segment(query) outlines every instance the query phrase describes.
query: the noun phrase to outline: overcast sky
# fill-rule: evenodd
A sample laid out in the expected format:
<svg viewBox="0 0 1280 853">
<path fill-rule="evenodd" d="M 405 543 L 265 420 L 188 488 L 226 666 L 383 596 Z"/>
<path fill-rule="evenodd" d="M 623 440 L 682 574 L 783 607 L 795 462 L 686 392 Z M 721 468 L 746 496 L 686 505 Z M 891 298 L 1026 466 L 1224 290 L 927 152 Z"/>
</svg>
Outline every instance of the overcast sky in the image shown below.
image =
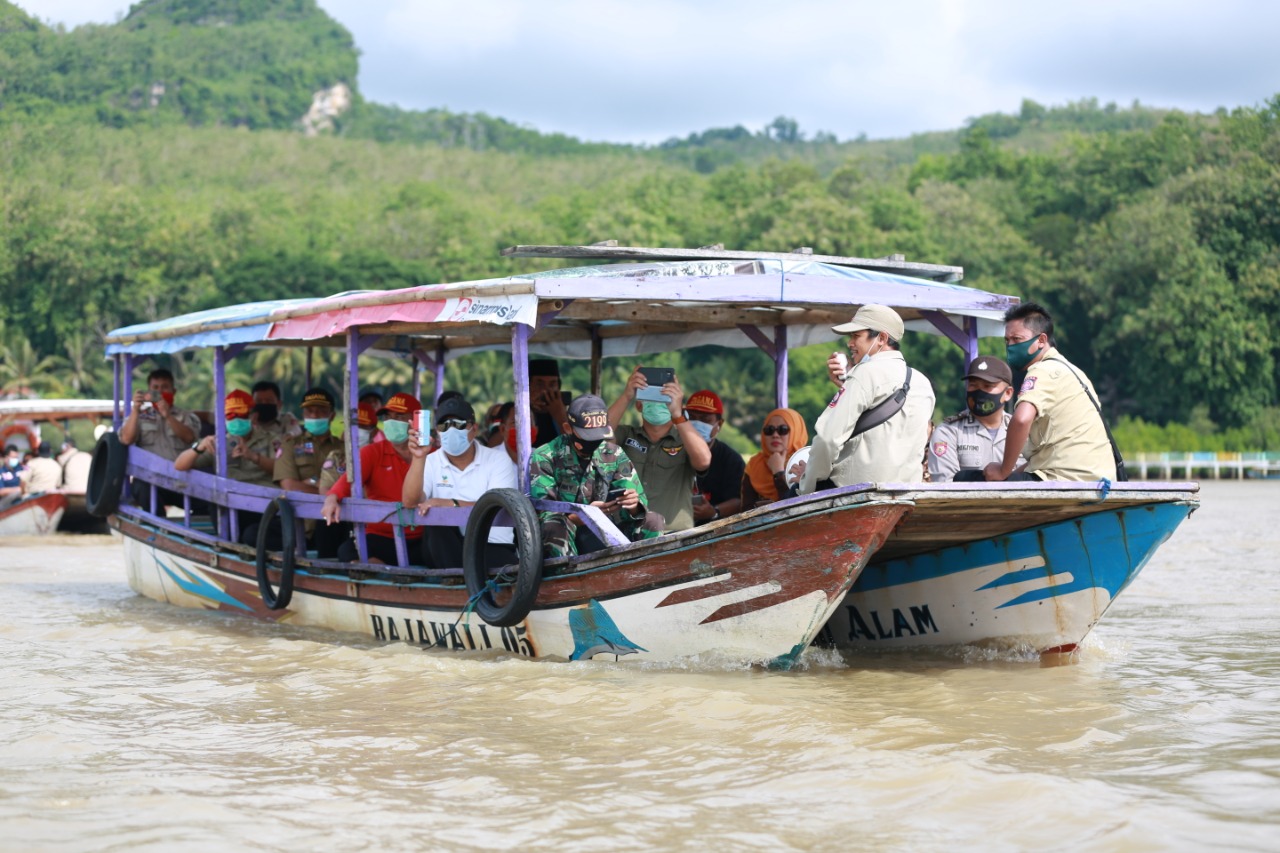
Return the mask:
<svg viewBox="0 0 1280 853">
<path fill-rule="evenodd" d="M 588 140 L 653 143 L 713 127 L 742 125 L 756 131 L 780 114 L 797 119 L 803 132 L 832 131 L 843 141 L 864 132 L 873 139 L 958 127 L 968 118 L 991 112 L 1016 112 L 1025 97 L 1049 106 L 1085 97 L 1207 112 L 1223 106 L 1257 105 L 1280 90 L 1280 3 L 1269 0 L 1075 0 L 1069 4 L 1017 0 L 631 0 L 319 0 L 319 5 L 350 30 L 361 52 L 359 87 L 367 99 L 414 109 L 441 107 L 460 112 L 484 112 L 547 132 L 558 131 Z M 113 22 L 128 10 L 128 0 L 16 0 L 17 4 L 43 21 L 72 25 Z"/>
</svg>

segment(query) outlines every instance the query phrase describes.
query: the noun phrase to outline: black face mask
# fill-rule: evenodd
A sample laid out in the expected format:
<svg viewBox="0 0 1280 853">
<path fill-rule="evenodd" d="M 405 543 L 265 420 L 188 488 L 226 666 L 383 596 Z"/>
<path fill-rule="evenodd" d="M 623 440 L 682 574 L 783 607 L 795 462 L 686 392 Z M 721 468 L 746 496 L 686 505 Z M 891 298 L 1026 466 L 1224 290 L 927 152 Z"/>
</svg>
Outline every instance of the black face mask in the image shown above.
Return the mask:
<svg viewBox="0 0 1280 853">
<path fill-rule="evenodd" d="M 603 441 L 603 439 L 591 440 L 575 439 L 575 446 L 580 457 L 584 459 L 588 459 L 592 457 L 599 446 Z"/>
<path fill-rule="evenodd" d="M 259 423 L 269 423 L 273 422 L 277 419 L 279 410 L 276 404 L 263 403 L 254 405 L 253 409 L 256 414 Z"/>
<path fill-rule="evenodd" d="M 967 391 L 967 403 L 970 410 L 975 416 L 982 417 L 988 416 L 1003 408 L 1003 403 L 1001 399 L 1003 392 L 997 393 L 978 390 Z"/>
</svg>

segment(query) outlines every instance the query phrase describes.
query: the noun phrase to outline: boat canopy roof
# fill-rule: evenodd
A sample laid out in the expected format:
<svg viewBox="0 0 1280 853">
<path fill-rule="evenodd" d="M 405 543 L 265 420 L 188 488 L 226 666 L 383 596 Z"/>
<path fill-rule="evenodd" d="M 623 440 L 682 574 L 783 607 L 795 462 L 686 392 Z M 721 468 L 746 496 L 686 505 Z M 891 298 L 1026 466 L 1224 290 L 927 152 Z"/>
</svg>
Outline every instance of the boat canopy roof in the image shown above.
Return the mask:
<svg viewBox="0 0 1280 853">
<path fill-rule="evenodd" d="M 84 418 L 110 418 L 114 412 L 115 402 L 110 399 L 19 399 L 0 401 L 0 424 L 12 420 L 35 421 L 51 421 Z"/>
<path fill-rule="evenodd" d="M 830 326 L 847 321 L 864 302 L 886 304 L 898 311 L 909 329 L 941 335 L 975 326 L 978 336 L 1002 335 L 1002 314 L 1019 299 L 957 284 L 798 258 L 760 257 L 749 259 L 735 257 L 629 263 L 566 268 L 515 277 L 387 290 L 347 292 L 321 299 L 294 299 L 236 305 L 118 329 L 106 336 L 107 353 L 151 354 L 230 345 L 343 346 L 348 332 L 355 330 L 376 350 L 392 353 L 448 351 L 451 357 L 486 349 L 510 349 L 512 324 L 535 327 L 528 344 L 532 353 L 559 358 L 590 358 L 596 337 L 603 356 L 624 356 L 675 350 L 707 344 L 741 348 L 758 346 L 758 329 L 786 328 L 788 349 L 838 339 Z"/>
</svg>

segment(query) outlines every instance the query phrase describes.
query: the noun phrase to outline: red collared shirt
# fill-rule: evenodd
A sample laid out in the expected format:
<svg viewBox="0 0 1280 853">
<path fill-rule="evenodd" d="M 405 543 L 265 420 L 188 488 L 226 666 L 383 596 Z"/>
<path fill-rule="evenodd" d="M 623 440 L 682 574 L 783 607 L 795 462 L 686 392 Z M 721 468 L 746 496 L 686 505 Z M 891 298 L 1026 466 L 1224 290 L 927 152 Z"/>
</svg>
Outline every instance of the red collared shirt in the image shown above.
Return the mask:
<svg viewBox="0 0 1280 853">
<path fill-rule="evenodd" d="M 360 450 L 361 471 L 365 497 L 369 499 L 395 503 L 401 500 L 403 483 L 411 463 L 403 459 L 396 451 L 393 444 L 387 440 L 368 444 Z M 348 470 L 330 489 L 329 493 L 343 500 L 352 494 Z M 366 531 L 370 534 L 392 538 L 394 534 L 393 524 L 374 521 L 366 525 Z M 406 539 L 417 539 L 424 533 L 421 527 L 404 527 Z M 406 512 L 412 513 L 413 508 L 407 508 Z"/>
</svg>

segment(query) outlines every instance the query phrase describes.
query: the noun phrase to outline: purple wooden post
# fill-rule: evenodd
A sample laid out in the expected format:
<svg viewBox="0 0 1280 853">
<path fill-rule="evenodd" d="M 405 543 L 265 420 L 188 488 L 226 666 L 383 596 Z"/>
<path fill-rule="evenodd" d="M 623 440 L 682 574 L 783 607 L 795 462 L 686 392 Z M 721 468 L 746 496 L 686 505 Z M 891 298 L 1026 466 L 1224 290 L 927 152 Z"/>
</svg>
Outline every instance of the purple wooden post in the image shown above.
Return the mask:
<svg viewBox="0 0 1280 853">
<path fill-rule="evenodd" d="M 112 417 L 113 429 L 118 432 L 122 423 L 122 403 L 121 399 L 122 381 L 122 365 L 123 357 L 120 353 L 113 357 L 113 408 Z"/>
<path fill-rule="evenodd" d="M 967 343 L 966 347 L 967 357 L 965 367 L 966 371 L 970 362 L 979 356 L 978 348 L 978 319 L 970 317 L 965 319 L 965 330 L 967 337 Z"/>
<path fill-rule="evenodd" d="M 775 327 L 775 374 L 776 408 L 788 408 L 789 362 L 787 344 L 787 326 L 779 325 Z"/>
<path fill-rule="evenodd" d="M 408 566 L 411 562 L 408 557 L 408 550 L 404 532 L 404 528 L 397 524 L 394 528 L 394 538 L 398 563 L 401 566 Z M 397 514 L 397 522 L 400 520 Z"/>
<path fill-rule="evenodd" d="M 214 347 L 214 381 L 215 399 L 213 408 L 215 421 L 215 469 L 217 476 L 226 478 L 228 472 L 226 419 L 225 412 L 226 382 L 225 372 L 226 360 L 225 347 Z M 228 521 L 228 510 L 218 505 L 215 510 L 219 537 L 227 540 L 232 533 Z"/>
<path fill-rule="evenodd" d="M 358 360 L 360 349 L 359 332 L 355 326 L 348 330 L 347 341 L 346 364 L 348 403 L 349 408 L 346 435 L 349 443 L 347 473 L 351 487 L 351 496 L 358 499 L 364 498 L 358 427 L 359 376 L 358 367 Z M 355 528 L 358 554 L 360 562 L 366 562 L 368 555 L 367 539 L 364 522 L 355 522 Z"/>
<path fill-rule="evenodd" d="M 132 375 L 134 367 L 134 359 L 131 353 L 124 354 L 123 376 L 124 390 L 122 397 L 123 401 L 123 417 L 127 418 L 131 412 L 133 391 L 133 379 Z"/>
<path fill-rule="evenodd" d="M 434 408 L 444 390 L 446 361 L 446 347 L 442 344 L 437 348 L 435 361 L 434 376 L 433 402 L 432 409 Z"/>
<path fill-rule="evenodd" d="M 518 484 L 520 489 L 527 494 L 530 486 L 529 463 L 532 450 L 530 397 L 528 367 L 528 340 L 532 332 L 532 326 L 516 323 L 512 332 L 512 351 L 515 385 L 515 402 L 518 461 Z"/>
</svg>

